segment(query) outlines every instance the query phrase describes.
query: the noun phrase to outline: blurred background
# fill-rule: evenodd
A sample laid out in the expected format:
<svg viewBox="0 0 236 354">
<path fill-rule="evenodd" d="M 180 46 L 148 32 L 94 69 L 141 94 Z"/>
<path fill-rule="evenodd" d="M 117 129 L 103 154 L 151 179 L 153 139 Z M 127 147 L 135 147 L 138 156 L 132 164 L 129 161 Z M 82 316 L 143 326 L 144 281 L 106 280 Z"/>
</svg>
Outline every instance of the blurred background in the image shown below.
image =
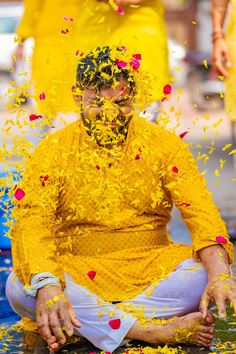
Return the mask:
<svg viewBox="0 0 236 354">
<path fill-rule="evenodd" d="M 205 174 L 208 186 L 227 224 L 232 240 L 236 240 L 236 169 L 235 154 L 229 154 L 235 147 L 233 143 L 233 129 L 224 109 L 224 81 L 211 72 L 212 43 L 211 38 L 212 27 L 211 20 L 211 5 L 209 0 L 164 0 L 166 25 L 168 38 L 170 71 L 173 78 L 173 91 L 168 101 L 163 103 L 163 121 L 168 118 L 167 128 L 176 130 L 177 135 L 187 131 L 185 139 L 189 144 L 198 162 L 200 170 Z M 28 84 L 31 74 L 31 59 L 34 43 L 32 37 L 26 40 L 24 48 L 24 60 L 16 65 L 13 57 L 17 47 L 15 31 L 23 13 L 23 1 L 0 0 L 0 139 L 1 143 L 0 164 L 0 177 L 4 178 L 10 170 L 14 169 L 14 162 L 18 161 L 17 153 L 7 160 L 10 164 L 6 167 L 6 157 L 3 156 L 7 146 L 11 144 L 13 137 L 20 139 L 19 124 L 13 123 L 20 120 L 20 113 L 24 111 L 32 112 L 34 101 L 31 94 L 31 88 Z M 10 308 L 5 295 L 5 281 L 12 267 L 10 240 L 5 235 L 8 225 L 4 225 L 4 208 L 6 197 L 6 189 L 0 186 L 1 199 L 0 204 L 0 265 L 0 325 L 7 325 L 15 322 L 19 319 Z M 173 219 L 170 225 L 170 232 L 176 242 L 190 243 L 190 238 L 187 230 L 181 221 L 177 210 L 174 210 Z M 8 122 L 13 122 L 11 129 L 7 130 Z M 29 140 L 35 145 L 35 141 L 29 133 Z M 71 113 L 71 122 L 76 118 Z M 12 349 L 9 353 L 17 352 Z M 59 123 L 57 130 L 61 127 Z"/>
</svg>

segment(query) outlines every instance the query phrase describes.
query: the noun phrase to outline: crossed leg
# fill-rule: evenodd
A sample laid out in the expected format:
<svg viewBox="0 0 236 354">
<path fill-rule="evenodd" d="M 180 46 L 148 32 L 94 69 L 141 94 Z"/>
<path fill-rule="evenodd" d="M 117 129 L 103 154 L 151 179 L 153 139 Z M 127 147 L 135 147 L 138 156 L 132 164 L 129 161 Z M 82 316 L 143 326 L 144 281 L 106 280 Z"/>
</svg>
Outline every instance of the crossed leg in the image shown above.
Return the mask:
<svg viewBox="0 0 236 354">
<path fill-rule="evenodd" d="M 80 328 L 74 328 L 74 334 L 85 337 L 97 347 L 105 351 L 113 352 L 117 348 L 123 345 L 129 340 L 134 339 L 138 339 L 146 341 L 150 343 L 173 343 L 177 341 L 177 337 L 181 337 L 180 332 L 185 333 L 185 340 L 199 345 L 208 345 L 212 341 L 214 330 L 211 326 L 213 319 L 209 314 L 208 321 L 202 322 L 200 313 L 194 312 L 198 309 L 201 297 L 207 283 L 207 276 L 206 271 L 203 265 L 190 259 L 180 263 L 175 271 L 166 278 L 154 285 L 152 285 L 143 292 L 132 299 L 118 304 L 114 304 L 104 301 L 100 298 L 85 288 L 73 282 L 69 275 L 65 274 L 66 284 L 65 294 L 72 305 L 78 320 L 81 324 Z M 36 321 L 36 301 L 31 298 L 26 298 L 23 291 L 23 284 L 17 279 L 13 280 L 14 273 L 10 273 L 5 290 L 10 303 L 14 311 L 24 317 L 28 317 Z M 141 310 L 146 319 L 160 318 L 164 319 L 168 319 L 166 324 L 154 324 L 151 320 L 148 328 L 142 326 L 138 318 L 137 313 Z M 110 320 L 116 320 L 120 320 L 120 327 L 116 329 L 112 328 L 110 324 Z M 191 335 L 186 335 L 188 328 L 191 332 Z"/>
</svg>

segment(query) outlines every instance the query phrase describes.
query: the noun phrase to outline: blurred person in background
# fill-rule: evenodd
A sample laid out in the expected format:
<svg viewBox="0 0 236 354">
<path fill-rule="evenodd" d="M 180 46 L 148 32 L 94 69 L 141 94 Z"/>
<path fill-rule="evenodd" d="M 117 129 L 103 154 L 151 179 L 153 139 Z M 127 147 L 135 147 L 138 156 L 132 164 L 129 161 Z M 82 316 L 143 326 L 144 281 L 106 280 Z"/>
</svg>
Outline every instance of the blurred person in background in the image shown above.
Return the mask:
<svg viewBox="0 0 236 354">
<path fill-rule="evenodd" d="M 32 80 L 35 90 L 34 94 L 37 105 L 37 113 L 49 118 L 47 124 L 50 124 L 50 120 L 55 117 L 56 113 L 64 111 L 69 111 L 73 110 L 73 101 L 68 93 L 73 81 L 72 79 L 74 70 L 73 63 L 74 54 L 75 50 L 73 36 L 75 21 L 78 17 L 79 11 L 79 5 L 78 1 L 72 0 L 66 1 L 24 0 L 24 13 L 20 23 L 16 31 L 19 39 L 19 43 L 16 52 L 16 65 L 19 60 L 23 59 L 24 47 L 24 43 L 27 38 L 34 37 L 34 47 L 32 59 Z"/>
<path fill-rule="evenodd" d="M 99 45 L 122 45 L 141 55 L 144 68 L 150 71 L 155 79 L 155 85 L 152 95 L 152 111 L 154 121 L 157 114 L 154 113 L 163 97 L 163 88 L 169 81 L 169 71 L 167 37 L 165 27 L 163 6 L 160 0 L 117 0 L 113 1 L 103 0 L 71 0 L 65 2 L 61 0 L 54 1 L 36 0 L 32 1 L 24 0 L 25 11 L 17 32 L 21 39 L 16 52 L 17 59 L 22 58 L 23 44 L 26 38 L 33 37 L 35 42 L 32 64 L 32 76 L 35 87 L 35 96 L 37 101 L 39 114 L 47 116 L 50 122 L 58 112 L 75 111 L 69 92 L 73 82 L 73 76 L 76 66 L 77 57 L 81 56 L 86 51 L 91 50 Z"/>
<path fill-rule="evenodd" d="M 236 137 L 235 133 L 236 119 L 236 0 L 228 1 L 230 0 L 212 0 L 212 14 L 213 30 L 212 34 L 213 50 L 213 65 L 218 72 L 226 78 L 225 83 L 225 106 L 227 114 L 231 122 L 232 128 L 234 148 L 236 145 Z M 227 10 L 229 10 L 229 19 L 225 36 L 224 26 Z"/>
</svg>

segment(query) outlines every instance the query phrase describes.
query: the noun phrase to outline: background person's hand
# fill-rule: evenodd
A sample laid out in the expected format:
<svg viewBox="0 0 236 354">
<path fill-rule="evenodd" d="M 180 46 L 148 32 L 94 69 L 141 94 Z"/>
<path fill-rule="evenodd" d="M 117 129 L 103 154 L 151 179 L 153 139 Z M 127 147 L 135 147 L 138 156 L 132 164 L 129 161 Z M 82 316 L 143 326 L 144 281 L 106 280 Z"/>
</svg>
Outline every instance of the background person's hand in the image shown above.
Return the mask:
<svg viewBox="0 0 236 354">
<path fill-rule="evenodd" d="M 73 336 L 73 325 L 77 327 L 81 326 L 78 320 L 77 320 L 72 306 L 60 288 L 52 285 L 53 286 L 46 287 L 39 289 L 37 294 L 36 309 L 36 319 L 40 334 L 47 342 L 52 352 L 58 349 L 60 345 L 65 344 L 66 340 L 65 333 L 64 335 L 63 330 L 69 336 Z"/>
<path fill-rule="evenodd" d="M 15 55 L 15 60 L 13 60 L 13 67 L 16 68 L 17 64 L 23 61 L 24 53 L 24 44 L 22 43 L 18 43 L 18 44 L 13 55 L 14 57 Z"/>
<path fill-rule="evenodd" d="M 210 279 L 204 292 L 201 301 L 200 306 L 200 310 L 204 319 L 206 318 L 208 312 L 208 308 L 210 304 L 216 304 L 218 311 L 219 316 L 223 319 L 226 315 L 226 302 L 228 301 L 234 309 L 236 314 L 236 283 L 230 276 L 224 275 L 218 275 L 220 276 Z"/>
<path fill-rule="evenodd" d="M 227 68 L 230 68 L 232 65 L 230 60 L 228 47 L 224 37 L 215 40 L 213 47 L 213 54 L 212 58 L 213 62 L 213 69 L 225 77 L 227 77 L 228 73 Z"/>
</svg>

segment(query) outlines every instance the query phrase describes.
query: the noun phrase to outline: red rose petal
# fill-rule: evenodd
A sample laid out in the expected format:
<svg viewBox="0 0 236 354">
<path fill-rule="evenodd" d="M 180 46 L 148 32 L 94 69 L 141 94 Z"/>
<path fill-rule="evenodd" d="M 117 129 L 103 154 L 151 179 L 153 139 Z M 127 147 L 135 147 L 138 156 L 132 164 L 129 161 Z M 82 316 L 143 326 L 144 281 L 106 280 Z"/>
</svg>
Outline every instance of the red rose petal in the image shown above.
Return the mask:
<svg viewBox="0 0 236 354">
<path fill-rule="evenodd" d="M 120 15 L 123 15 L 124 13 L 124 9 L 123 11 L 122 7 L 119 6 L 117 9 L 117 13 Z"/>
<path fill-rule="evenodd" d="M 19 201 L 24 198 L 25 194 L 25 193 L 22 189 L 18 188 L 15 193 L 14 195 L 17 200 Z"/>
<path fill-rule="evenodd" d="M 221 236 L 217 236 L 216 239 L 217 242 L 225 244 L 227 243 L 227 239 L 223 236 L 219 235 Z"/>
<path fill-rule="evenodd" d="M 120 328 L 121 323 L 120 319 L 112 319 L 114 320 L 110 320 L 108 323 L 111 328 L 115 330 Z"/>
<path fill-rule="evenodd" d="M 88 272 L 87 273 L 88 277 L 92 280 L 94 279 L 96 275 L 96 271 L 90 271 Z"/>
<path fill-rule="evenodd" d="M 100 166 L 98 165 L 96 165 L 96 169 L 99 170 L 100 170 Z"/>
<path fill-rule="evenodd" d="M 134 53 L 133 58 L 137 60 L 141 60 L 142 58 L 141 54 L 135 54 Z"/>
<path fill-rule="evenodd" d="M 163 93 L 167 95 L 171 94 L 172 88 L 172 86 L 168 84 L 166 85 L 165 85 L 163 89 Z"/>
<path fill-rule="evenodd" d="M 41 116 L 43 115 L 35 114 L 31 114 L 29 117 L 30 121 L 32 121 L 36 120 L 43 117 Z"/>
<path fill-rule="evenodd" d="M 131 66 L 133 70 L 137 70 L 139 68 L 140 64 L 139 60 L 133 59 L 135 60 L 131 60 L 130 62 L 130 66 Z"/>
<path fill-rule="evenodd" d="M 161 101 L 162 102 L 166 101 L 168 99 L 165 97 L 163 97 Z"/>
<path fill-rule="evenodd" d="M 177 174 L 179 170 L 178 169 L 175 165 L 172 169 L 172 172 Z"/>
<path fill-rule="evenodd" d="M 135 157 L 135 160 L 140 160 L 141 158 L 141 157 L 138 153 Z"/>
<path fill-rule="evenodd" d="M 41 100 L 45 100 L 46 96 L 44 92 L 41 92 L 39 96 L 40 101 Z"/>
<path fill-rule="evenodd" d="M 183 133 L 179 134 L 179 136 L 181 139 L 185 137 L 188 133 L 188 131 L 184 131 Z"/>
<path fill-rule="evenodd" d="M 127 66 L 127 62 L 120 60 L 116 60 L 116 63 L 118 67 L 122 68 Z"/>
</svg>

